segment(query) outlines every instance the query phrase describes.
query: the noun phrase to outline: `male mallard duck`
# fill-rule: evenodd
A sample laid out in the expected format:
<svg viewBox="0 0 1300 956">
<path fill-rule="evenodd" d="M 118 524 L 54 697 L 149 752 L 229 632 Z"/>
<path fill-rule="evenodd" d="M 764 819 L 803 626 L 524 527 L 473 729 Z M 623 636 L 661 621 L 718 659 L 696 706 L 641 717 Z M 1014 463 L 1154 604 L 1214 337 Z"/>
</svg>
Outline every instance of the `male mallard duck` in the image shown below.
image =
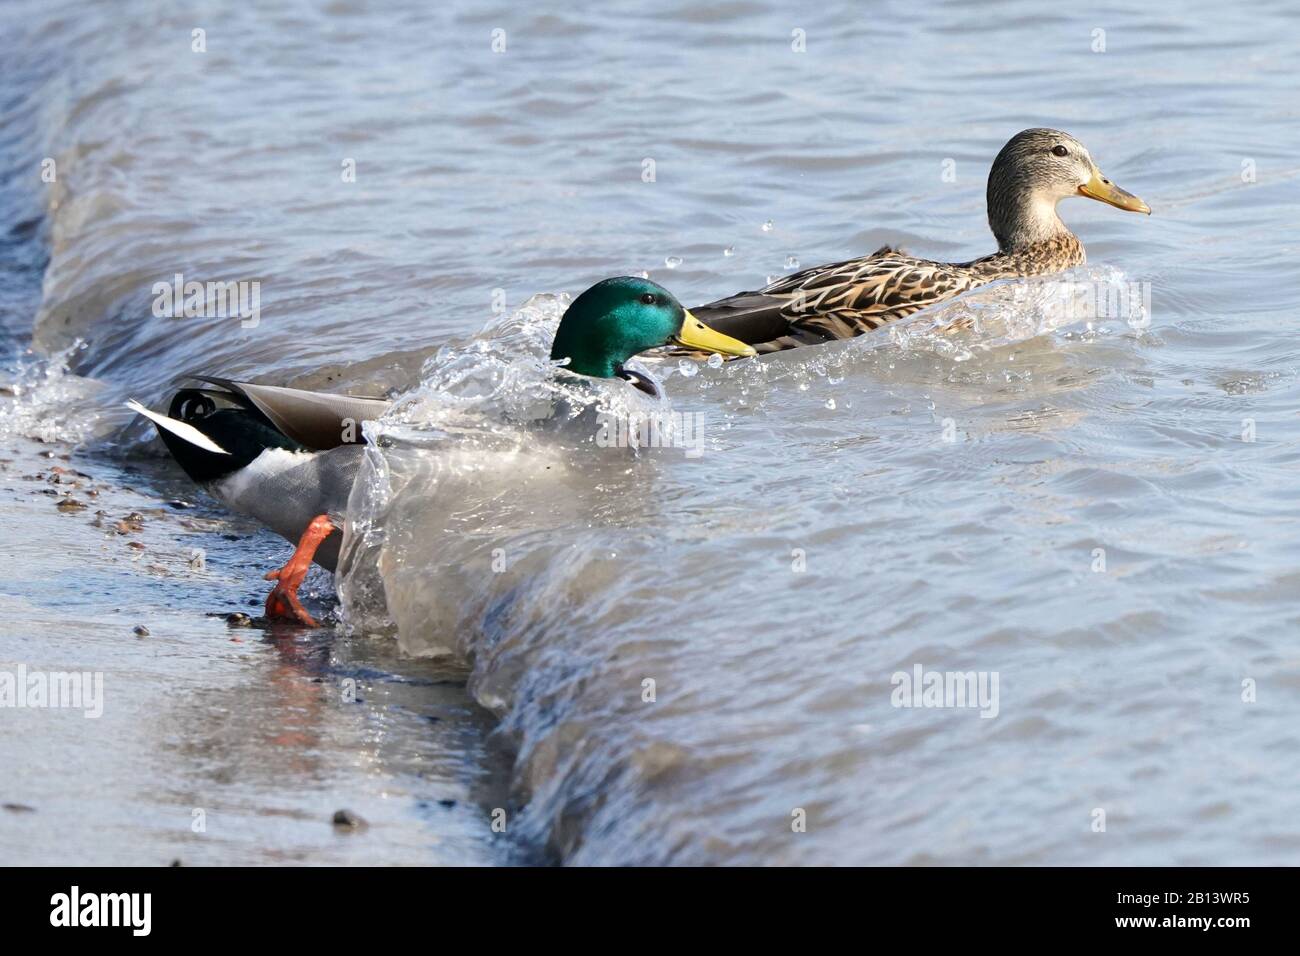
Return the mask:
<svg viewBox="0 0 1300 956">
<path fill-rule="evenodd" d="M 390 406 L 386 401 L 194 376 L 213 388 L 186 388 L 175 395 L 165 416 L 132 401 L 127 405 L 153 422 L 171 454 L 194 481 L 233 510 L 255 518 L 298 546 L 287 564 L 266 576 L 278 582 L 266 600 L 266 617 L 317 626 L 298 600 L 297 591 L 313 562 L 333 571 L 339 555 L 339 537 L 327 540 L 342 516 L 363 452 L 362 421 L 378 419 Z M 574 373 L 595 378 L 624 378 L 637 388 L 659 394 L 650 378 L 622 367 L 626 361 L 642 351 L 671 345 L 735 356 L 754 356 L 752 347 L 704 326 L 663 287 L 645 278 L 623 277 L 601 281 L 577 297 L 561 317 L 550 356 Z"/>
<path fill-rule="evenodd" d="M 990 171 L 987 188 L 987 218 L 998 243 L 997 253 L 965 263 L 945 263 L 911 257 L 887 245 L 866 257 L 810 268 L 784 278 L 756 292 L 743 292 L 693 309 L 711 327 L 768 352 L 859 335 L 992 280 L 1053 273 L 1085 263 L 1083 244 L 1060 220 L 1055 208 L 1060 200 L 1077 194 L 1127 210 L 1151 214 L 1148 204 L 1104 178 L 1081 141 L 1063 132 L 1041 127 L 1018 132 L 999 152 Z"/>
</svg>

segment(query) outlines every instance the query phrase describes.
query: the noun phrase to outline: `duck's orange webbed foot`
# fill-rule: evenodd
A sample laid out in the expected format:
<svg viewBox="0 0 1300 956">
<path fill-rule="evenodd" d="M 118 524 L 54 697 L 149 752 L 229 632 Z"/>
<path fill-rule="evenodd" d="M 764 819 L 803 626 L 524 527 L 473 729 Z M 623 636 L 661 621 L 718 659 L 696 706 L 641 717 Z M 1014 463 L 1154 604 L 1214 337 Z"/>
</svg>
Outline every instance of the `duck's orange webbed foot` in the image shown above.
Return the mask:
<svg viewBox="0 0 1300 956">
<path fill-rule="evenodd" d="M 276 580 L 277 583 L 267 598 L 265 608 L 266 617 L 270 620 L 295 623 L 314 628 L 320 625 L 307 612 L 298 598 L 297 591 L 304 580 L 319 546 L 336 528 L 326 515 L 319 515 L 310 522 L 300 539 L 294 554 L 282 568 L 268 572 L 264 577 L 268 580 Z"/>
</svg>

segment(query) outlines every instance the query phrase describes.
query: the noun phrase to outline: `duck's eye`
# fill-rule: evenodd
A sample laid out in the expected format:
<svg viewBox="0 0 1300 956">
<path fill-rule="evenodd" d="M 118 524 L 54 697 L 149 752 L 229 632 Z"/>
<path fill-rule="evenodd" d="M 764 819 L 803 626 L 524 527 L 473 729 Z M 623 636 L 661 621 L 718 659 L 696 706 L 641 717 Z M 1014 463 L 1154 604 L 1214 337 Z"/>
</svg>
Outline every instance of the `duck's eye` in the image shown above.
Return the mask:
<svg viewBox="0 0 1300 956">
<path fill-rule="evenodd" d="M 640 298 L 641 302 L 647 305 L 654 305 L 657 301 L 657 297 L 651 293 L 645 293 Z"/>
<path fill-rule="evenodd" d="M 1062 145 L 1057 145 L 1052 148 L 1053 154 L 1059 157 L 1063 157 L 1069 154 L 1066 146 Z"/>
</svg>

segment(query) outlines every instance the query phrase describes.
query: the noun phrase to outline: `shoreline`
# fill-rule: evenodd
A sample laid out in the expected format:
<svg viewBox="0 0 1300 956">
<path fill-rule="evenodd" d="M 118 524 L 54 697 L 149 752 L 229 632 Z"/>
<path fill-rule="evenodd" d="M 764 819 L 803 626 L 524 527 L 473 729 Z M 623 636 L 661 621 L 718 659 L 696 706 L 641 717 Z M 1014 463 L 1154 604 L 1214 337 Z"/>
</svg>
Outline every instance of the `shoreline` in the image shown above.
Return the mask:
<svg viewBox="0 0 1300 956">
<path fill-rule="evenodd" d="M 491 737 L 496 721 L 469 698 L 462 675 L 399 655 L 395 645 L 344 636 L 338 629 L 231 627 L 223 618 L 232 611 L 256 614 L 262 567 L 282 543 L 245 520 L 227 516 L 200 497 L 174 498 L 181 483 L 60 444 L 13 437 L 0 445 L 0 493 L 15 545 L 0 557 L 1 671 L 40 674 L 89 673 L 102 681 L 101 716 L 47 706 L 5 708 L 0 762 L 14 769 L 0 790 L 0 856 L 9 864 L 189 865 L 350 864 L 495 865 L 527 856 L 491 831 L 490 810 L 506 801 L 508 762 Z M 337 810 L 361 822 L 355 827 L 334 825 Z M 194 549 L 204 549 L 202 568 L 190 566 Z"/>
</svg>

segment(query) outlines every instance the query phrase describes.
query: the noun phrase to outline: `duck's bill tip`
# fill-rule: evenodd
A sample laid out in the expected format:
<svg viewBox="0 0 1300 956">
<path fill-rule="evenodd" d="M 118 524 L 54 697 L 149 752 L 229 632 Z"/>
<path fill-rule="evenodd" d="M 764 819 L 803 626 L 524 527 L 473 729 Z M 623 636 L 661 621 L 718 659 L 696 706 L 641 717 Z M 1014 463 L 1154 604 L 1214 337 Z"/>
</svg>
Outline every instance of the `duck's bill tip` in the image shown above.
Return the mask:
<svg viewBox="0 0 1300 956">
<path fill-rule="evenodd" d="M 687 310 L 681 329 L 673 339 L 674 344 L 689 348 L 737 357 L 751 357 L 757 355 L 756 350 L 751 346 L 739 340 L 712 329 Z"/>
<path fill-rule="evenodd" d="M 1105 179 L 1098 173 L 1094 173 L 1090 181 L 1080 186 L 1078 190 L 1080 194 L 1124 210 L 1151 215 L 1151 208 L 1145 201 Z"/>
</svg>

